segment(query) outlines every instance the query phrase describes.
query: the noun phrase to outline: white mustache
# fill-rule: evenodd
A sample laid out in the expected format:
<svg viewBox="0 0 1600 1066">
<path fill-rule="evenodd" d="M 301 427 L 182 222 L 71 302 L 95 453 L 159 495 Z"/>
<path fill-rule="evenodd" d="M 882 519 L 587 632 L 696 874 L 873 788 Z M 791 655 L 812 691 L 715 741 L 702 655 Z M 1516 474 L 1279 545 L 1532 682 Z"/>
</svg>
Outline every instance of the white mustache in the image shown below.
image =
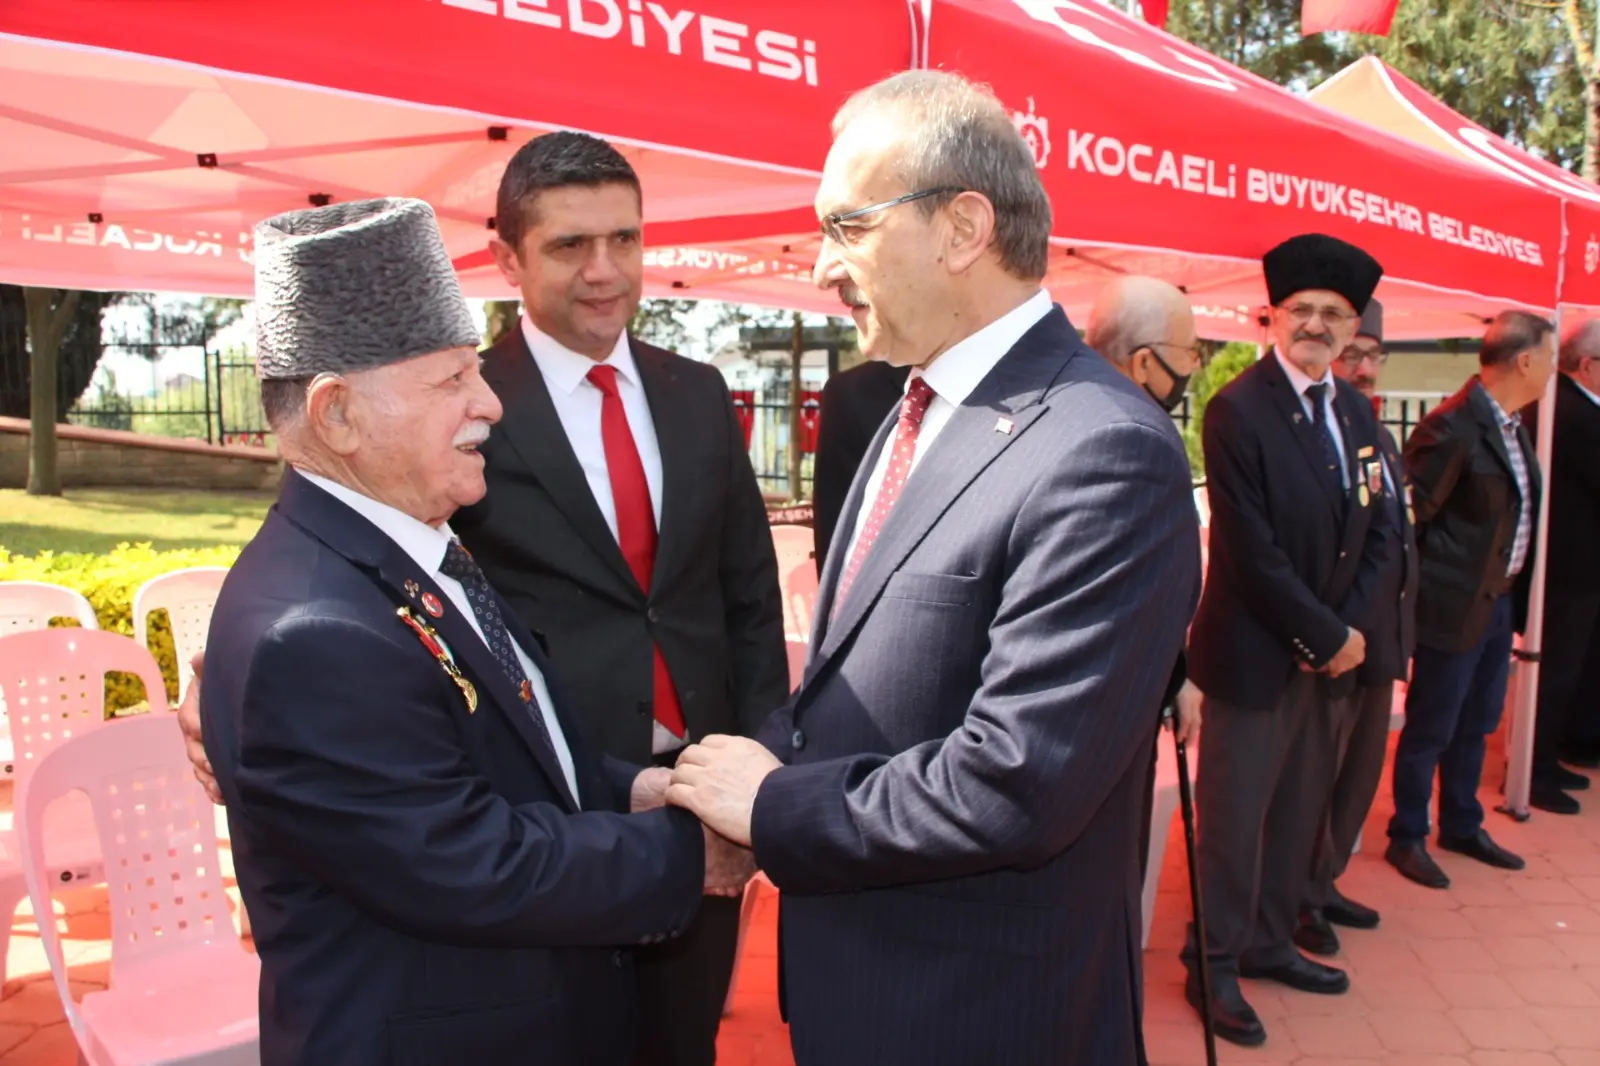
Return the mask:
<svg viewBox="0 0 1600 1066">
<path fill-rule="evenodd" d="M 452 448 L 457 448 L 480 445 L 486 441 L 490 435 L 490 423 L 484 422 L 474 422 L 466 427 L 456 435 L 452 443 Z"/>
</svg>

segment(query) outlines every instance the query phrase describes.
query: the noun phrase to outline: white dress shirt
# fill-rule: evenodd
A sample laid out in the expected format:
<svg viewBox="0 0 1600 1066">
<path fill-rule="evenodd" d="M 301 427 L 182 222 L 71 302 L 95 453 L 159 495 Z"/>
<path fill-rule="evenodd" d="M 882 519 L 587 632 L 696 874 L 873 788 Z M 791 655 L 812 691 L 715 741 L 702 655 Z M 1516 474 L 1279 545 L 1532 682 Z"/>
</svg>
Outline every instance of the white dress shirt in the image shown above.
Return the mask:
<svg viewBox="0 0 1600 1066">
<path fill-rule="evenodd" d="M 602 435 L 602 407 L 604 395 L 586 376 L 598 364 L 615 368 L 618 392 L 646 476 L 656 528 L 660 529 L 663 478 L 661 453 L 653 421 L 626 332 L 620 336 L 610 355 L 601 363 L 568 348 L 540 330 L 524 315 L 521 320 L 523 335 L 546 386 L 565 435 L 581 467 L 596 502 L 614 538 L 619 538 L 616 511 Z M 676 737 L 658 721 L 653 724 L 652 752 L 661 753 L 683 746 L 687 738 Z"/>
<path fill-rule="evenodd" d="M 439 587 L 481 640 L 484 635 L 463 588 L 458 581 L 439 572 L 453 534 L 447 524 L 434 528 L 401 511 L 321 476 L 296 468 L 301 475 L 367 519 L 406 553 Z M 537 705 L 571 795 L 576 803 L 578 793 L 573 760 L 544 678 L 514 637 L 513 648 L 520 665 L 531 684 Z"/>
<path fill-rule="evenodd" d="M 1325 369 L 1321 379 L 1314 381 L 1274 348 L 1274 353 L 1298 398 L 1302 409 L 1309 418 L 1315 419 L 1310 400 L 1305 394 L 1306 389 L 1314 385 L 1327 385 L 1323 395 L 1324 419 L 1331 433 L 1340 462 L 1341 483 L 1347 492 L 1350 487 L 1350 470 L 1341 430 L 1333 405 L 1335 390 L 1335 379 L 1330 369 Z"/>
<path fill-rule="evenodd" d="M 559 420 L 613 537 L 618 537 L 616 511 L 601 430 L 603 392 L 586 378 L 595 365 L 611 366 L 616 370 L 617 388 L 644 469 L 658 531 L 662 506 L 662 459 L 654 424 L 626 333 L 620 336 L 611 354 L 601 363 L 575 352 L 536 328 L 525 315 L 520 322 L 524 337 L 547 388 Z"/>
<path fill-rule="evenodd" d="M 908 479 L 935 439 L 954 414 L 987 375 L 1024 335 L 1052 309 L 1052 299 L 1046 291 L 1042 289 L 1019 306 L 941 353 L 926 369 L 915 369 L 907 380 L 907 390 L 914 378 L 921 377 L 934 394 L 919 430 Z M 845 560 L 851 559 L 862 529 L 864 516 L 871 514 L 893 453 L 896 430 L 892 428 L 877 457 L 860 506 L 855 516 Z"/>
<path fill-rule="evenodd" d="M 1576 377 L 1569 374 L 1568 379 L 1577 389 L 1593 403 L 1597 406 L 1600 406 L 1600 397 L 1577 381 Z"/>
</svg>

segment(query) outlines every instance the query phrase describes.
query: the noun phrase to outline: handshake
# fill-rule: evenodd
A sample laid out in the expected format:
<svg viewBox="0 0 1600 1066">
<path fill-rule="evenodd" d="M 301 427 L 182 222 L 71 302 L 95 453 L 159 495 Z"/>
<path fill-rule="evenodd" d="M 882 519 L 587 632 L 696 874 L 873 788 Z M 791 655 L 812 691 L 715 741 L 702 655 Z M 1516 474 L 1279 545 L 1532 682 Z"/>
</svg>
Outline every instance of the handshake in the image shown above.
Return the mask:
<svg viewBox="0 0 1600 1066">
<path fill-rule="evenodd" d="M 641 771 L 634 780 L 630 796 L 630 810 L 635 813 L 656 809 L 669 804 L 685 808 L 702 820 L 705 837 L 705 891 L 706 895 L 738 897 L 757 869 L 751 847 L 751 816 L 756 792 L 768 773 L 782 765 L 767 749 L 751 739 L 714 734 L 684 750 L 674 768 L 654 767 Z"/>
</svg>

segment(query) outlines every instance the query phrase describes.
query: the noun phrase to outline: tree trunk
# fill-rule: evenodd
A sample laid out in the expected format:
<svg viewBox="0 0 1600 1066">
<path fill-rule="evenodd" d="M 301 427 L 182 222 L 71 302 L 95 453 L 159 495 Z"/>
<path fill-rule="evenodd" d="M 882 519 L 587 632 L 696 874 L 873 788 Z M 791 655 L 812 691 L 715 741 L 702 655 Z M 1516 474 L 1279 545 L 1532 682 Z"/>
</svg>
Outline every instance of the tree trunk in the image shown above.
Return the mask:
<svg viewBox="0 0 1600 1066">
<path fill-rule="evenodd" d="M 486 344 L 491 345 L 496 343 L 518 324 L 520 312 L 520 302 L 516 300 L 492 300 L 485 303 L 486 328 Z"/>
<path fill-rule="evenodd" d="M 803 459 L 801 430 L 802 394 L 802 365 L 804 349 L 804 331 L 802 314 L 796 311 L 793 315 L 793 343 L 791 353 L 791 386 L 789 448 L 788 461 L 789 501 L 803 500 L 802 483 L 802 463 Z"/>
<path fill-rule="evenodd" d="M 58 451 L 56 431 L 58 367 L 61 342 L 67 325 L 75 312 L 80 293 L 49 289 L 27 288 L 25 292 L 30 350 L 30 462 L 26 490 L 28 494 L 59 496 L 62 490 L 58 466 Z"/>
</svg>

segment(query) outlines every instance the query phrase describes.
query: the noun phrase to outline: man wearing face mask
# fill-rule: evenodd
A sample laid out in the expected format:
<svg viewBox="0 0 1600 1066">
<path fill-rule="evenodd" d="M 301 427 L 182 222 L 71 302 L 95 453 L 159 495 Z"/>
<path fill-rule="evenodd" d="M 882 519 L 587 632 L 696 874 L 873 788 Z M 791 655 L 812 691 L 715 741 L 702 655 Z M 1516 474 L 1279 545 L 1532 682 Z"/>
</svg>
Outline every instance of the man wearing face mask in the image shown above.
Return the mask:
<svg viewBox="0 0 1600 1066">
<path fill-rule="evenodd" d="M 1385 763 L 1395 683 L 1406 678 L 1415 641 L 1415 608 L 1418 579 L 1415 538 L 1406 503 L 1404 469 L 1399 449 L 1388 429 L 1380 424 L 1377 437 L 1383 480 L 1382 504 L 1399 532 L 1400 551 L 1394 554 L 1378 593 L 1373 597 L 1366 659 L 1357 670 L 1357 688 L 1340 723 L 1338 775 L 1334 785 L 1325 832 L 1319 837 L 1310 882 L 1295 938 L 1296 945 L 1315 955 L 1334 955 L 1340 948 L 1334 925 L 1360 929 L 1376 928 L 1381 917 L 1376 910 L 1342 896 L 1334 882 L 1345 870 L 1377 792 Z M 1388 358 L 1383 345 L 1382 306 L 1373 298 L 1362 315 L 1357 335 L 1332 366 L 1333 373 L 1371 401 L 1377 396 L 1378 376 Z"/>
<path fill-rule="evenodd" d="M 1193 312 L 1187 298 L 1177 287 L 1155 278 L 1132 275 L 1119 277 L 1103 287 L 1091 309 L 1086 343 L 1141 388 L 1169 414 L 1182 403 L 1191 377 L 1201 366 Z M 1180 742 L 1197 741 L 1201 724 L 1201 692 L 1191 681 L 1184 680 L 1177 695 L 1175 731 Z M 1139 852 L 1142 865 L 1149 857 L 1150 818 L 1159 750 L 1152 749 Z M 1180 660 L 1180 677 L 1187 666 Z"/>
<path fill-rule="evenodd" d="M 1310 233 L 1285 241 L 1263 257 L 1274 349 L 1214 396 L 1206 410 L 1203 437 L 1211 510 L 1210 569 L 1189 644 L 1190 674 L 1203 693 L 1207 734 L 1198 767 L 1199 861 L 1207 912 L 1207 950 L 1213 981 L 1212 1018 L 1219 1036 L 1244 1045 L 1264 1043 L 1267 1032 L 1239 989 L 1240 976 L 1267 979 L 1307 993 L 1340 994 L 1350 987 L 1346 972 L 1307 959 L 1294 945 L 1296 921 L 1335 776 L 1338 715 L 1367 651 L 1362 626 L 1393 548 L 1394 532 L 1381 501 L 1384 486 L 1372 405 L 1328 368 L 1350 342 L 1381 275 L 1381 266 L 1362 250 L 1332 237 Z M 1198 946 L 1192 929 L 1184 958 L 1190 969 L 1187 997 L 1199 1009 Z"/>
</svg>

